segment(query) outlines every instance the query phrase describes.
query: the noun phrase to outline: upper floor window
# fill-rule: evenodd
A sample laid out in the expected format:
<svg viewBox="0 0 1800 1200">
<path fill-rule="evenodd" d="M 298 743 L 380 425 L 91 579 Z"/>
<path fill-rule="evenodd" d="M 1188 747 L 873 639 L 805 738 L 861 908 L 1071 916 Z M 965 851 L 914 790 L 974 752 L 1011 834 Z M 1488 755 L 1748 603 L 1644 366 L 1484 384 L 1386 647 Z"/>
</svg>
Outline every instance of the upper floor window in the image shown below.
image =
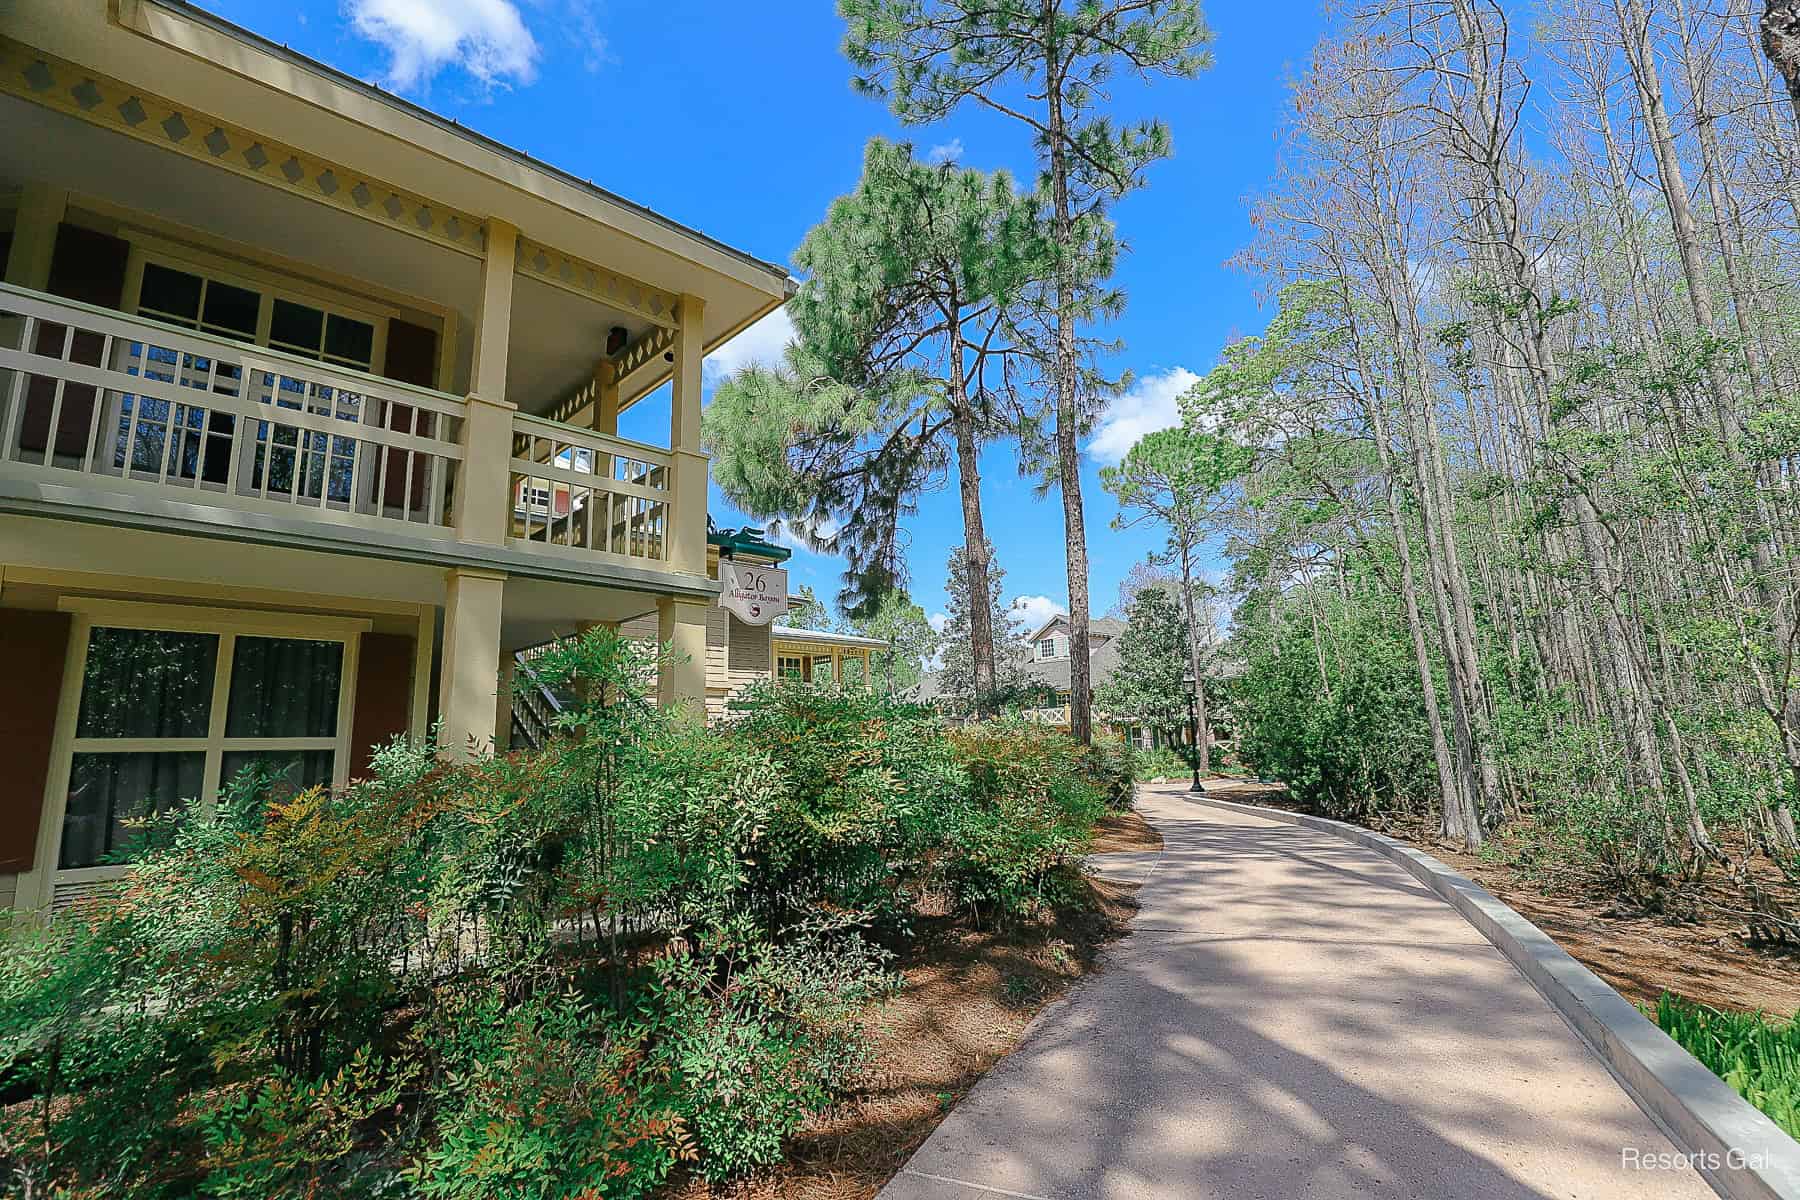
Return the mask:
<svg viewBox="0 0 1800 1200">
<path fill-rule="evenodd" d="M 144 261 L 136 311 L 171 324 L 278 349 L 285 352 L 366 372 L 374 372 L 377 322 L 288 295 L 278 295 L 163 262 Z"/>
<path fill-rule="evenodd" d="M 1039 660 L 1050 660 L 1060 657 L 1062 653 L 1060 644 L 1062 640 L 1054 635 L 1043 639 L 1037 643 Z"/>
</svg>

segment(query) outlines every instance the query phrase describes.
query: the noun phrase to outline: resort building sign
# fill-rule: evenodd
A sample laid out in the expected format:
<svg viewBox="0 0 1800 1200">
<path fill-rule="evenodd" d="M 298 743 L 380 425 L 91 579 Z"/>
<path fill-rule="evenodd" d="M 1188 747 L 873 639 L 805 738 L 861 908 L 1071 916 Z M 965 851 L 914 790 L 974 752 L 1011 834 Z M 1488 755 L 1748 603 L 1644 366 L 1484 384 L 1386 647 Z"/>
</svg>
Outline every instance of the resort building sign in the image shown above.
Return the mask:
<svg viewBox="0 0 1800 1200">
<path fill-rule="evenodd" d="M 788 611 L 788 592 L 787 573 L 785 569 L 741 565 L 722 559 L 719 564 L 720 605 L 747 624 L 759 626 L 768 624 Z"/>
</svg>

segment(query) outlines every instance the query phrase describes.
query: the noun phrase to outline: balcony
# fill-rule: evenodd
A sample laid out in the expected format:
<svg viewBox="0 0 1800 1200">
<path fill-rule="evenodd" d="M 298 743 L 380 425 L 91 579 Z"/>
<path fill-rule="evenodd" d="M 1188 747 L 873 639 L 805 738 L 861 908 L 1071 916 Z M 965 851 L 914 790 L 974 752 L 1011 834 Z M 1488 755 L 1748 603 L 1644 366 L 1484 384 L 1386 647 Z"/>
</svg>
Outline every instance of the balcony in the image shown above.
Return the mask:
<svg viewBox="0 0 1800 1200">
<path fill-rule="evenodd" d="M 509 425 L 472 420 L 470 400 L 189 329 L 0 285 L 0 481 L 15 500 L 22 489 L 42 516 L 82 506 L 266 538 L 300 523 L 330 540 L 368 549 L 401 542 L 451 561 L 468 549 L 464 508 L 505 509 L 501 549 L 536 573 L 592 575 L 616 567 L 669 571 L 672 533 L 678 518 L 704 525 L 703 511 L 676 514 L 669 451 L 513 411 Z M 506 495 L 483 494 L 470 480 L 505 481 Z"/>
</svg>

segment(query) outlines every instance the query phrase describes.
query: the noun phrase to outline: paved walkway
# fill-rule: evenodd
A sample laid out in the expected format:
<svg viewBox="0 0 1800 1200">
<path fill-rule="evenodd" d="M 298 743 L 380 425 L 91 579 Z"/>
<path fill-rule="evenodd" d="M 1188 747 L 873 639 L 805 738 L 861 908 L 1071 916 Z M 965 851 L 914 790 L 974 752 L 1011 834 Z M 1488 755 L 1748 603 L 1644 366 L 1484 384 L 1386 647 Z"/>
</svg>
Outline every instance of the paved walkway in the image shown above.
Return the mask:
<svg viewBox="0 0 1800 1200">
<path fill-rule="evenodd" d="M 1143 789 L 1139 805 L 1166 838 L 1161 855 L 1108 856 L 1109 872 L 1144 876 L 1140 915 L 1099 974 L 1060 1005 L 958 1105 L 878 1200 L 1175 1200 L 1336 1200 L 1341 1197 L 1489 1200 L 1712 1197 L 1712 1190 L 1686 1168 L 1627 1168 L 1621 1153 L 1674 1155 L 1673 1147 L 1526 980 L 1457 913 L 1380 855 L 1325 834 L 1191 803 L 1174 789 Z"/>
</svg>

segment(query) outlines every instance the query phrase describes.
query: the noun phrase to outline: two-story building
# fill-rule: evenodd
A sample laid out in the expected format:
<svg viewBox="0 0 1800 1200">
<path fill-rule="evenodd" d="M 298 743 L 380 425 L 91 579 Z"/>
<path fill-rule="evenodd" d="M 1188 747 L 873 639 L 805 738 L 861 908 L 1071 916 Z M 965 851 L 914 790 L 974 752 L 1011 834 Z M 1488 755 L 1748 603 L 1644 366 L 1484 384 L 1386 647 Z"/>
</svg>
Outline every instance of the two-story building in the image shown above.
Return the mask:
<svg viewBox="0 0 1800 1200">
<path fill-rule="evenodd" d="M 10 683 L 0 701 L 8 768 L 0 782 L 0 903 L 59 905 L 111 877 L 126 814 L 216 795 L 222 781 L 252 757 L 283 767 L 297 784 L 344 783 L 365 769 L 371 745 L 440 723 L 453 753 L 479 753 L 511 735 L 504 674 L 516 651 L 597 622 L 647 624 L 682 660 L 658 681 L 661 702 L 703 704 L 717 585 L 709 570 L 706 462 L 699 445 L 702 357 L 784 302 L 794 288 L 785 271 L 176 0 L 8 0 L 0 15 L 0 654 Z M 666 445 L 620 439 L 619 415 L 637 404 L 668 406 Z M 612 145 L 618 175 L 670 147 Z"/>
</svg>

